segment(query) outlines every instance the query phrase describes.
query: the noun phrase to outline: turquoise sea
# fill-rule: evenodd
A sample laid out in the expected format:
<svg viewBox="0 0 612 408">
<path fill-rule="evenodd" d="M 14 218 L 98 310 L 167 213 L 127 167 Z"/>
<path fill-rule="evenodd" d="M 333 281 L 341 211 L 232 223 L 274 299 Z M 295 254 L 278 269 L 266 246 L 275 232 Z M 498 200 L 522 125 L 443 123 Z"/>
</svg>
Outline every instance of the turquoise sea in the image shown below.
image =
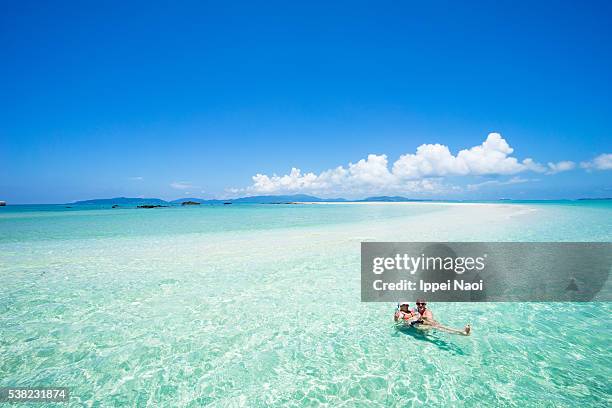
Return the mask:
<svg viewBox="0 0 612 408">
<path fill-rule="evenodd" d="M 150 209 L 114 209 L 91 206 L 0 206 L 0 386 L 71 386 L 71 406 L 193 407 L 326 406 L 517 406 L 559 407 L 612 405 L 612 306 L 609 302 L 573 303 L 430 303 L 437 320 L 455 328 L 471 322 L 474 335 L 466 337 L 434 332 L 426 335 L 395 329 L 392 316 L 396 304 L 360 302 L 360 241 L 612 241 L 612 202 L 567 202 L 440 203 L 193 206 Z"/>
</svg>

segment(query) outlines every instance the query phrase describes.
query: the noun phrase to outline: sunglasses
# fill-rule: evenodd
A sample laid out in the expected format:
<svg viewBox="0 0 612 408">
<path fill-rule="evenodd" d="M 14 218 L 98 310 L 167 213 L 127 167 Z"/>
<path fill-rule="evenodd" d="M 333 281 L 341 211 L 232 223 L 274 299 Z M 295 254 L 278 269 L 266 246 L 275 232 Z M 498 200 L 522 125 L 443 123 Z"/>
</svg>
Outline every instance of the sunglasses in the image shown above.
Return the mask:
<svg viewBox="0 0 612 408">
<path fill-rule="evenodd" d="M 424 306 L 427 304 L 425 303 L 416 303 L 417 306 Z"/>
</svg>

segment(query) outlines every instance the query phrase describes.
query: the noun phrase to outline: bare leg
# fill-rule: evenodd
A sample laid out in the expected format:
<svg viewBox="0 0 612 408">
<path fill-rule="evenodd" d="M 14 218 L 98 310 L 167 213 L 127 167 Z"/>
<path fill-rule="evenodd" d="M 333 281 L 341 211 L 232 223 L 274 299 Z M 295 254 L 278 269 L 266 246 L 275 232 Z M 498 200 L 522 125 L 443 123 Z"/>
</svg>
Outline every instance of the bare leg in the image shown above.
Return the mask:
<svg viewBox="0 0 612 408">
<path fill-rule="evenodd" d="M 429 324 L 433 327 L 440 330 L 450 333 L 454 334 L 458 334 L 462 335 L 469 336 L 471 332 L 471 327 L 469 324 L 465 326 L 466 327 L 462 330 L 451 328 L 444 326 L 437 322 L 430 322 Z"/>
</svg>

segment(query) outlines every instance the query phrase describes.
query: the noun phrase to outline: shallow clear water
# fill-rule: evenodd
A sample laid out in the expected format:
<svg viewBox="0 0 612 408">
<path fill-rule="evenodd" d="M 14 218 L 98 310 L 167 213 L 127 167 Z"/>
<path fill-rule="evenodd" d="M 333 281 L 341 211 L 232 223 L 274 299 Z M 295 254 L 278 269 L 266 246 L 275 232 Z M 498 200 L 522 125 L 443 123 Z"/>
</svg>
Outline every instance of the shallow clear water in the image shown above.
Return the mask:
<svg viewBox="0 0 612 408">
<path fill-rule="evenodd" d="M 466 304 L 441 303 L 430 305 L 437 319 L 456 328 L 470 322 L 475 333 L 469 337 L 396 330 L 392 322 L 393 304 L 365 304 L 360 302 L 359 244 L 362 240 L 471 241 L 610 241 L 612 237 L 612 206 L 604 203 L 477 205 L 394 204 L 368 205 L 253 205 L 140 210 L 68 209 L 61 207 L 0 207 L 0 272 L 4 279 L 0 299 L 0 386 L 64 385 L 72 387 L 72 405 L 77 406 L 289 406 L 409 406 L 427 403 L 433 406 L 534 406 L 610 406 L 612 387 L 610 303 Z"/>
</svg>

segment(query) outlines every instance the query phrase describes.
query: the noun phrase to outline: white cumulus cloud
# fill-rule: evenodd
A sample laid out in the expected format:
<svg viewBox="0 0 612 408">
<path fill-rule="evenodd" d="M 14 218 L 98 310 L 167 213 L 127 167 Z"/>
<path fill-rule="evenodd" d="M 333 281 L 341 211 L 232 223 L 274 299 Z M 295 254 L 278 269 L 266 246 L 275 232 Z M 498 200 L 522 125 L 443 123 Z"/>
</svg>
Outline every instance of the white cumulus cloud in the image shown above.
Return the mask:
<svg viewBox="0 0 612 408">
<path fill-rule="evenodd" d="M 326 195 L 332 194 L 349 194 L 354 195 L 365 194 L 441 192 L 458 189 L 442 182 L 443 178 L 449 176 L 513 176 L 519 173 L 528 171 L 551 174 L 572 169 L 576 165 L 572 162 L 564 161 L 543 165 L 530 158 L 520 160 L 512 155 L 515 151 L 499 133 L 490 133 L 482 144 L 461 150 L 456 155 L 451 152 L 448 146 L 440 144 L 423 144 L 417 147 L 415 152 L 401 155 L 395 162 L 389 163 L 387 155 L 370 154 L 365 158 L 356 162 L 326 170 L 318 174 L 311 172 L 304 173 L 298 168 L 292 168 L 290 174 L 280 175 L 255 174 L 252 185 L 238 191 L 250 193 L 294 193 L 299 192 Z M 516 184 L 524 181 L 518 178 L 512 178 L 508 181 L 484 182 L 488 184 Z M 482 185 L 474 184 L 469 189 L 477 189 Z"/>
<path fill-rule="evenodd" d="M 571 170 L 575 168 L 575 163 L 572 161 L 561 161 L 556 163 L 550 162 L 548 164 L 548 168 L 549 168 L 548 172 L 549 174 L 553 174 L 557 173 Z"/>
<path fill-rule="evenodd" d="M 612 154 L 606 153 L 607 154 L 602 154 L 589 161 L 581 163 L 581 167 L 586 169 L 605 170 L 612 170 Z"/>
<path fill-rule="evenodd" d="M 447 146 L 439 144 L 424 144 L 418 147 L 416 153 L 403 155 L 393 164 L 393 174 L 404 179 L 416 179 L 433 176 L 460 175 L 511 175 L 527 170 L 544 171 L 544 167 L 527 158 L 521 162 L 511 155 L 514 151 L 499 133 L 490 133 L 485 141 L 480 145 L 467 149 L 461 150 L 455 157 Z"/>
</svg>

